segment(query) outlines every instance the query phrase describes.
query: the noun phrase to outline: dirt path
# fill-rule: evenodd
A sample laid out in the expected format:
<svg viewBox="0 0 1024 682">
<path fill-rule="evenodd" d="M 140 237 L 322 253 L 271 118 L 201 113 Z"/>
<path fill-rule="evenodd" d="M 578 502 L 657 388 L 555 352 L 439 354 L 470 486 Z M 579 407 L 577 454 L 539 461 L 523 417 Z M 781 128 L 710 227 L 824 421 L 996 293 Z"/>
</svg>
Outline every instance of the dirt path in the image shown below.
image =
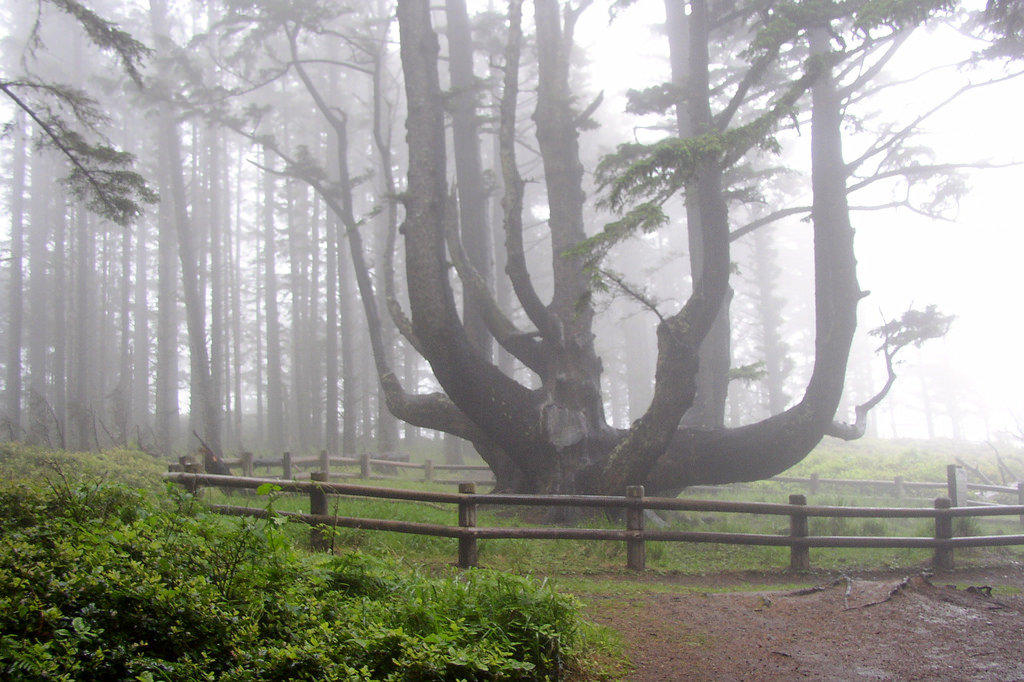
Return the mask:
<svg viewBox="0 0 1024 682">
<path fill-rule="evenodd" d="M 629 592 L 629 596 L 581 595 L 592 619 L 622 632 L 634 668 L 628 682 L 822 680 L 909 680 L 995 682 L 1024 681 L 1024 571 L 1019 565 L 992 569 L 944 573 L 931 576 L 897 574 L 827 577 L 815 589 L 714 593 L 700 591 L 718 588 L 722 581 L 735 586 L 736 576 L 691 582 L 677 579 L 678 590 Z"/>
</svg>

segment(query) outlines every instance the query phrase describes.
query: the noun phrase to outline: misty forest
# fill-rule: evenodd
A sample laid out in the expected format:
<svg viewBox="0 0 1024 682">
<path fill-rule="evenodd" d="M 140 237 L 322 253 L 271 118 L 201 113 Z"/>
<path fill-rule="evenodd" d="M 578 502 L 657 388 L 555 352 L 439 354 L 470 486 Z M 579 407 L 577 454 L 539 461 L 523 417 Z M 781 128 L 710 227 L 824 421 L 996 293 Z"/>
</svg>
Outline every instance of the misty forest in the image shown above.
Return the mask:
<svg viewBox="0 0 1024 682">
<path fill-rule="evenodd" d="M 74 0 L 3 1 L 1 288 L 2 438 L 79 451 L 129 444 L 167 458 L 207 445 L 212 452 L 434 452 L 452 462 L 481 457 L 504 492 L 619 494 L 630 483 L 667 495 L 692 485 L 768 478 L 798 463 L 824 438 L 854 439 L 872 433 L 915 349 L 947 334 L 958 312 L 930 304 L 927 290 L 883 317 L 858 279 L 855 229 L 890 216 L 949 220 L 971 177 L 1000 171 L 984 158 L 940 157 L 921 140 L 933 117 L 951 103 L 1018 75 L 1024 12 L 1017 0 L 954 1 L 510 0 L 506 2 L 347 0 L 81 2 Z M 923 422 L 958 424 L 965 411 L 984 412 L 937 371 L 904 396 Z M 939 31 L 955 37 L 962 50 L 927 48 Z M 937 71 L 944 87 L 922 94 L 917 80 Z"/>
</svg>

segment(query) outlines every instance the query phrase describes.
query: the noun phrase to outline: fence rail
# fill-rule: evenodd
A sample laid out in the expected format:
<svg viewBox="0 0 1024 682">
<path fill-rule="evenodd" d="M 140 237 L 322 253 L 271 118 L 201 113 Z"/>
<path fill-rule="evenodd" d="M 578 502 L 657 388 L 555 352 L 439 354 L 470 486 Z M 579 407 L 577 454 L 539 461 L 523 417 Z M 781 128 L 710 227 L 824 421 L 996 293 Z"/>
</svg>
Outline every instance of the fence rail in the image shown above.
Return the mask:
<svg viewBox="0 0 1024 682">
<path fill-rule="evenodd" d="M 257 468 L 282 469 L 282 478 L 293 479 L 297 468 L 303 468 L 329 472 L 329 478 L 339 480 L 358 478 L 364 480 L 392 480 L 400 476 L 399 470 L 423 472 L 417 478 L 422 481 L 454 485 L 471 480 L 478 485 L 492 485 L 489 466 L 481 465 L 438 464 L 430 460 L 419 463 L 410 461 L 404 453 L 364 454 L 354 457 L 335 456 L 323 451 L 317 456 L 294 457 L 287 451 L 279 458 L 255 458 L 252 453 L 243 452 L 239 458 L 224 461 L 230 466 L 241 468 L 243 476 L 253 477 Z M 861 489 L 870 488 L 898 499 L 910 497 L 915 493 L 945 490 L 956 506 L 989 505 L 993 502 L 967 498 L 970 492 L 997 494 L 1008 496 L 1019 505 L 1024 505 L 1024 481 L 1010 485 L 996 485 L 989 483 L 974 483 L 968 480 L 965 468 L 955 465 L 948 465 L 946 481 L 907 481 L 901 475 L 890 479 L 845 479 L 823 478 L 815 474 L 805 477 L 777 476 L 767 480 L 778 483 L 803 486 L 812 495 L 818 494 L 823 486 Z M 729 486 L 694 486 L 686 490 L 692 492 L 717 492 Z M 448 472 L 457 478 L 438 478 L 438 472 Z M 357 467 L 357 471 L 337 471 L 345 467 Z M 475 478 L 465 474 L 486 474 Z"/>
<path fill-rule="evenodd" d="M 419 481 L 456 485 L 471 480 L 466 476 L 453 479 L 437 478 L 436 473 L 442 472 L 470 474 L 481 473 L 486 476 L 472 478 L 473 482 L 482 485 L 493 484 L 493 480 L 488 480 L 491 469 L 485 465 L 436 464 L 431 459 L 420 463 L 409 461 L 408 455 L 401 453 L 377 453 L 377 457 L 365 453 L 354 457 L 330 455 L 325 450 L 317 456 L 294 457 L 291 452 L 284 452 L 280 458 L 255 458 L 251 452 L 244 452 L 237 458 L 224 460 L 225 465 L 241 469 L 243 476 L 253 477 L 257 468 L 272 469 L 281 468 L 283 479 L 293 479 L 297 469 L 310 469 L 329 472 L 329 478 L 336 479 L 390 480 L 399 476 L 398 469 L 420 471 Z M 358 471 L 338 471 L 345 467 L 357 467 Z M 190 458 L 183 458 L 182 465 L 190 462 Z"/>
<path fill-rule="evenodd" d="M 691 542 L 790 547 L 790 566 L 798 571 L 810 569 L 809 548 L 933 548 L 936 568 L 952 569 L 954 548 L 1024 545 L 1024 535 L 971 536 L 954 537 L 953 518 L 1013 515 L 1024 515 L 1024 505 L 975 507 L 955 507 L 947 496 L 935 499 L 933 508 L 868 508 L 808 505 L 804 495 L 791 495 L 788 504 L 651 497 L 646 497 L 642 486 L 630 486 L 624 496 L 478 494 L 474 483 L 460 483 L 458 493 L 408 490 L 329 482 L 326 472 L 313 472 L 309 481 L 211 475 L 173 470 L 164 476 L 194 493 L 204 486 L 254 490 L 269 483 L 282 491 L 310 496 L 310 513 L 277 512 L 312 525 L 311 542 L 314 549 L 324 549 L 323 527 L 342 527 L 458 538 L 460 567 L 477 566 L 477 541 L 498 538 L 621 541 L 626 543 L 628 568 L 638 570 L 646 568 L 646 542 Z M 586 509 L 622 510 L 625 515 L 625 528 L 603 529 L 560 527 L 478 527 L 477 508 L 487 506 L 568 507 Z M 645 529 L 645 510 L 693 511 L 788 516 L 791 530 L 787 535 Z M 457 511 L 457 525 L 449 525 L 329 515 L 328 495 L 338 495 L 453 505 Z M 934 537 L 810 536 L 808 519 L 829 517 L 862 518 L 930 518 L 934 520 Z M 229 505 L 212 505 L 215 511 L 230 515 L 267 516 L 266 509 Z"/>
</svg>

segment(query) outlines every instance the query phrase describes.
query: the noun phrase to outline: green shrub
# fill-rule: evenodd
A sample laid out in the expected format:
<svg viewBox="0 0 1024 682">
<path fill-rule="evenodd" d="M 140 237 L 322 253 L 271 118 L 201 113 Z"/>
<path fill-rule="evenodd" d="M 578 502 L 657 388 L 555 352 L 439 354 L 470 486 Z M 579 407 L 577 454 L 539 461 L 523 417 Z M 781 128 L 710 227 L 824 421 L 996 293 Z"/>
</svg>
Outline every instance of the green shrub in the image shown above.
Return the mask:
<svg viewBox="0 0 1024 682">
<path fill-rule="evenodd" d="M 227 518 L 208 513 L 191 496 L 173 490 L 160 494 L 100 483 L 74 484 L 62 479 L 46 487 L 0 484 L 0 678 L 7 680 L 226 680 L 557 680 L 578 664 L 582 639 L 575 601 L 532 579 L 479 570 L 430 578 L 403 569 L 394 563 L 357 554 L 312 556 L 297 551 L 284 533 L 282 516 L 261 520 Z"/>
<path fill-rule="evenodd" d="M 2 442 L 0 446 L 0 478 L 10 481 L 15 480 L 40 482 L 58 479 L 64 476 L 78 480 L 97 479 L 120 483 L 135 488 L 158 489 L 162 487 L 160 475 L 167 470 L 167 463 L 143 452 L 126 449 L 113 449 L 100 452 L 79 453 L 49 450 L 12 442 Z"/>
</svg>

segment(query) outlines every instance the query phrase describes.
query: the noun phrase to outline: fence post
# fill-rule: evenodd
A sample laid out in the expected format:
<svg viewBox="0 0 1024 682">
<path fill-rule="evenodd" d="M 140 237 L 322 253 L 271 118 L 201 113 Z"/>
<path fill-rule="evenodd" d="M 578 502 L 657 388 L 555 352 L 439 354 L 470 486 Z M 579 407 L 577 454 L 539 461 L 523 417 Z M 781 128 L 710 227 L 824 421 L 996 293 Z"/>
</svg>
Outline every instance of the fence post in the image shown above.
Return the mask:
<svg viewBox="0 0 1024 682">
<path fill-rule="evenodd" d="M 809 493 L 813 495 L 818 494 L 820 488 L 819 473 L 812 473 L 810 476 L 809 489 Z M 805 498 L 804 504 L 806 504 L 806 500 Z"/>
<path fill-rule="evenodd" d="M 953 507 L 967 506 L 967 479 L 965 470 L 961 467 L 956 465 L 947 465 L 947 481 L 948 497 L 952 502 Z"/>
<path fill-rule="evenodd" d="M 429 459 L 424 462 L 424 481 L 428 483 L 433 481 L 433 461 Z"/>
<path fill-rule="evenodd" d="M 328 502 L 326 493 L 320 486 L 316 486 L 310 490 L 310 514 L 323 516 L 328 514 Z M 318 524 L 311 527 L 310 536 L 310 543 L 312 551 L 323 551 L 327 549 L 327 545 L 322 526 Z M 310 476 L 311 482 L 327 482 L 329 478 L 328 472 L 320 471 L 322 472 L 312 472 Z"/>
<path fill-rule="evenodd" d="M 188 458 L 183 460 L 183 469 L 185 473 L 194 474 L 202 473 L 202 465 Z M 195 479 L 190 479 L 185 482 L 185 487 L 188 492 L 193 495 L 198 495 L 199 491 L 199 486 Z"/>
<path fill-rule="evenodd" d="M 477 544 L 474 536 L 466 535 L 459 538 L 459 568 L 465 568 L 476 567 L 478 560 Z M 461 528 L 475 528 L 477 519 L 477 507 L 475 502 L 471 500 L 460 500 L 458 507 L 458 523 Z M 458 489 L 460 494 L 472 495 L 476 493 L 476 486 L 474 482 L 460 483 Z"/>
<path fill-rule="evenodd" d="M 243 476 L 248 477 L 252 477 L 254 474 L 253 453 L 248 451 L 243 451 L 241 454 L 241 461 Z"/>
<path fill-rule="evenodd" d="M 810 570 L 809 549 L 806 545 L 791 545 L 790 550 L 791 570 L 806 571 Z M 790 536 L 794 538 L 806 538 L 809 534 L 808 515 L 795 511 L 790 514 Z M 806 496 L 801 494 L 791 494 L 789 498 L 789 504 L 796 506 L 806 506 L 807 502 Z"/>
<path fill-rule="evenodd" d="M 319 456 L 320 471 L 329 474 L 330 468 L 330 464 L 328 452 L 327 450 L 321 450 Z"/>
<path fill-rule="evenodd" d="M 285 480 L 289 480 L 293 479 L 292 464 L 292 457 L 290 451 L 285 451 L 282 456 L 282 478 Z"/>
<path fill-rule="evenodd" d="M 361 479 L 368 479 L 370 476 L 370 454 L 363 454 L 359 456 L 360 476 Z"/>
<path fill-rule="evenodd" d="M 1024 482 L 1018 482 L 1017 487 L 1018 501 L 1018 505 L 1024 506 Z M 1024 525 L 1024 514 L 1022 514 L 1019 519 L 1021 525 Z"/>
<path fill-rule="evenodd" d="M 953 537 L 953 520 L 948 511 L 954 505 L 951 499 L 947 497 L 938 497 L 933 504 L 936 511 L 935 520 L 935 540 L 947 540 Z M 953 550 L 951 546 L 936 547 L 933 561 L 934 567 L 947 570 L 953 569 L 954 563 Z"/>
<path fill-rule="evenodd" d="M 894 478 L 894 482 L 895 496 L 898 499 L 902 499 L 905 495 L 905 488 L 904 484 L 905 480 L 903 476 L 899 475 Z"/>
<path fill-rule="evenodd" d="M 627 567 L 632 570 L 641 571 L 645 570 L 646 564 L 646 547 L 643 535 L 644 527 L 644 508 L 641 505 L 626 507 L 626 527 L 632 536 L 634 532 L 638 537 L 630 537 L 627 541 Z M 626 487 L 626 498 L 630 500 L 638 500 L 642 502 L 645 492 L 644 485 Z"/>
</svg>

